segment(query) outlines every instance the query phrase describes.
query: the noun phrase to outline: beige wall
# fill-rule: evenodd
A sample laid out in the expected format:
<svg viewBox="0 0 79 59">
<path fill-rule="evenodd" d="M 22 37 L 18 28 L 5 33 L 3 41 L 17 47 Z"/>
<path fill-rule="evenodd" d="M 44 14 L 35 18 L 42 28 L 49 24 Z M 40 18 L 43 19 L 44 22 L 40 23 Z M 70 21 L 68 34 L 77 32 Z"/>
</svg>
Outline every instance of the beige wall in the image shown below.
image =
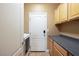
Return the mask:
<svg viewBox="0 0 79 59">
<path fill-rule="evenodd" d="M 0 56 L 3 55 L 1 56 L 12 55 L 21 47 L 21 42 L 23 38 L 23 6 L 20 4 L 12 3 L 8 4 L 10 3 L 0 3 Z"/>
<path fill-rule="evenodd" d="M 54 10 L 58 4 L 24 4 L 24 32 L 29 32 L 29 14 L 28 16 L 29 12 L 34 11 L 41 11 L 39 10 L 44 11 L 46 11 L 48 14 L 48 24 L 47 24 L 49 31 L 48 30 L 48 35 L 51 35 L 58 34 L 58 30 L 57 29 L 54 25 Z"/>
</svg>

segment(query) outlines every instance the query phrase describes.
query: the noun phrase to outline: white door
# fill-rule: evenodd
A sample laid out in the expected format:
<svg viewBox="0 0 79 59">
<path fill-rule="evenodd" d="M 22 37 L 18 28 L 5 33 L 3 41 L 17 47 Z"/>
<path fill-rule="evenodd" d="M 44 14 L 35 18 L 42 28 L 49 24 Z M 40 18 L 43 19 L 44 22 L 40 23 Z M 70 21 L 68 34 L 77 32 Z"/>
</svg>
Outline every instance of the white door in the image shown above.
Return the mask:
<svg viewBox="0 0 79 59">
<path fill-rule="evenodd" d="M 47 47 L 47 13 L 45 12 L 30 12 L 29 15 L 29 31 L 31 35 L 30 38 L 30 43 L 31 51 L 46 51 Z"/>
</svg>

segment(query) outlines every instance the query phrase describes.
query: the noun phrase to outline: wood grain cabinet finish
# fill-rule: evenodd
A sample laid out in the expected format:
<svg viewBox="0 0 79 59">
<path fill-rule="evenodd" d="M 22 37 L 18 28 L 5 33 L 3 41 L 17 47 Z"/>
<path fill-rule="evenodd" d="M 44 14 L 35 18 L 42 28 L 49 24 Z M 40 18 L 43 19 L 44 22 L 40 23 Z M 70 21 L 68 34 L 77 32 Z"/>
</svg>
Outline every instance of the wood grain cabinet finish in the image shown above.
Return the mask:
<svg viewBox="0 0 79 59">
<path fill-rule="evenodd" d="M 49 49 L 50 44 L 49 37 L 47 37 L 47 49 Z"/>
<path fill-rule="evenodd" d="M 54 41 L 54 45 L 57 49 L 63 56 L 67 56 L 68 54 L 68 52 L 55 42 Z"/>
<path fill-rule="evenodd" d="M 60 23 L 67 21 L 67 4 L 65 3 L 61 4 L 60 3 L 59 10 L 59 17 Z"/>
<path fill-rule="evenodd" d="M 52 38 L 48 37 L 47 44 L 49 51 L 50 56 L 72 56 L 72 54 L 68 51 L 66 50 L 61 46 L 55 42 Z"/>
<path fill-rule="evenodd" d="M 53 44 L 53 40 L 50 38 L 48 38 L 48 47 L 50 56 L 53 56 L 53 46 L 54 48 Z"/>
<path fill-rule="evenodd" d="M 68 6 L 68 19 L 70 20 L 74 18 L 79 17 L 79 3 L 69 3 Z"/>
<path fill-rule="evenodd" d="M 68 53 L 69 56 L 74 56 L 70 53 Z"/>
<path fill-rule="evenodd" d="M 64 56 L 60 53 L 62 52 L 59 52 L 57 48 L 54 46 L 54 56 Z"/>
<path fill-rule="evenodd" d="M 79 3 L 67 3 L 69 4 L 65 3 L 61 3 L 57 8 L 55 11 L 55 24 L 60 23 L 66 22 L 74 19 L 75 20 L 74 18 L 78 18 L 79 20 Z"/>
<path fill-rule="evenodd" d="M 58 8 L 55 9 L 55 24 L 59 23 L 60 22 L 59 17 L 59 5 Z"/>
</svg>

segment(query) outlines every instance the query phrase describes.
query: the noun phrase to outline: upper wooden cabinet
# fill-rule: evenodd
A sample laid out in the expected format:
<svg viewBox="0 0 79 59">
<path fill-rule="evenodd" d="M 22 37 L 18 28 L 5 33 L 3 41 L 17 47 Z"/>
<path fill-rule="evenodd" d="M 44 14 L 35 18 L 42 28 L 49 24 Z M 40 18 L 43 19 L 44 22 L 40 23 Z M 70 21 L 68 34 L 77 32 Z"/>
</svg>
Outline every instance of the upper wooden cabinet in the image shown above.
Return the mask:
<svg viewBox="0 0 79 59">
<path fill-rule="evenodd" d="M 67 4 L 65 3 L 61 4 L 60 3 L 59 10 L 59 17 L 60 23 L 67 21 Z"/>
<path fill-rule="evenodd" d="M 61 3 L 55 11 L 55 24 L 60 23 L 67 21 L 67 4 L 65 3 L 66 4 L 63 3 L 62 5 Z"/>
<path fill-rule="evenodd" d="M 58 7 L 55 11 L 55 19 L 56 23 L 55 21 L 56 25 L 57 23 L 61 23 L 72 20 L 72 19 L 76 20 L 74 19 L 79 18 L 79 3 L 72 3 L 66 4 L 68 3 L 63 3 L 58 6 Z"/>
<path fill-rule="evenodd" d="M 55 24 L 60 22 L 59 19 L 59 6 L 55 11 Z"/>
<path fill-rule="evenodd" d="M 79 17 L 79 3 L 71 3 L 69 4 L 68 5 L 68 19 L 70 20 L 74 18 Z"/>
</svg>

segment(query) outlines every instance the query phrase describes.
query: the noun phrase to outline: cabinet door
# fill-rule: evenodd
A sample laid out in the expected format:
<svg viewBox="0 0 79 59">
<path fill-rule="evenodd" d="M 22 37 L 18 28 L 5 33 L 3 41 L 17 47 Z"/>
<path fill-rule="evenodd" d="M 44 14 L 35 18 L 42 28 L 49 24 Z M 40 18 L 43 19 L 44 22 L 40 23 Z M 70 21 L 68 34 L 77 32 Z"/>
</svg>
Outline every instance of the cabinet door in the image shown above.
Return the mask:
<svg viewBox="0 0 79 59">
<path fill-rule="evenodd" d="M 59 5 L 57 9 L 55 9 L 55 24 L 59 23 Z"/>
<path fill-rule="evenodd" d="M 59 10 L 59 18 L 61 19 L 59 19 L 61 23 L 67 21 L 67 4 L 65 3 L 61 4 L 60 3 Z"/>
<path fill-rule="evenodd" d="M 57 49 L 54 45 L 54 56 L 63 56 Z"/>
<path fill-rule="evenodd" d="M 53 45 L 53 40 L 50 38 L 48 38 L 48 47 L 50 55 L 53 56 L 53 48 L 54 50 Z"/>
<path fill-rule="evenodd" d="M 53 56 L 53 41 L 54 40 L 50 39 L 50 47 L 49 51 L 51 56 Z"/>
<path fill-rule="evenodd" d="M 49 37 L 47 37 L 47 48 L 49 49 L 50 44 Z"/>
<path fill-rule="evenodd" d="M 50 55 L 53 56 L 53 45 L 51 43 L 50 48 Z"/>
<path fill-rule="evenodd" d="M 69 4 L 68 5 L 68 19 L 72 19 L 78 17 L 79 17 L 79 3 L 71 3 Z"/>
</svg>

